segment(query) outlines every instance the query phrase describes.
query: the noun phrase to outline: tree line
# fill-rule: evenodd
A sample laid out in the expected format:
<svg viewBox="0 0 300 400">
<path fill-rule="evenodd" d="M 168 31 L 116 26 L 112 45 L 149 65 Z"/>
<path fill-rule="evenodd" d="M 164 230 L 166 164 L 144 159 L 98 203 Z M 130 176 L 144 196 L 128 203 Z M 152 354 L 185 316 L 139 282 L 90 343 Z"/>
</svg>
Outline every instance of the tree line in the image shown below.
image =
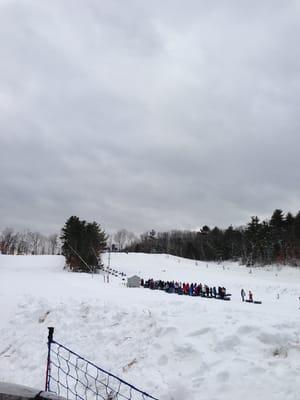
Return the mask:
<svg viewBox="0 0 300 400">
<path fill-rule="evenodd" d="M 20 232 L 10 228 L 5 228 L 0 234 L 0 254 L 15 255 L 54 255 L 61 254 L 63 244 L 60 235 L 56 233 L 47 236 L 35 231 L 25 230 Z M 133 233 L 125 229 L 120 229 L 109 237 L 107 236 L 108 245 L 112 251 L 121 251 L 128 246 L 137 240 L 137 236 Z M 70 217 L 73 221 L 74 217 Z"/>
<path fill-rule="evenodd" d="M 162 232 L 151 231 L 144 233 L 138 238 L 133 234 L 125 229 L 121 229 L 109 238 L 105 232 L 98 223 L 81 220 L 76 216 L 71 216 L 62 228 L 61 235 L 55 234 L 47 236 L 32 231 L 16 232 L 8 228 L 4 229 L 0 235 L 0 253 L 5 254 L 61 254 L 65 256 L 67 264 L 72 270 L 90 272 L 101 265 L 101 252 L 108 248 L 114 251 L 129 251 L 151 253 L 163 253 L 205 261 L 218 261 L 233 260 L 249 266 L 257 264 L 264 265 L 275 263 L 294 265 L 300 265 L 300 211 L 295 215 L 289 212 L 285 214 L 280 209 L 276 209 L 269 220 L 260 221 L 257 216 L 253 216 L 246 225 L 238 227 L 230 226 L 224 230 L 217 227 L 211 228 L 206 225 L 197 231 L 177 230 Z"/>
<path fill-rule="evenodd" d="M 239 261 L 243 264 L 250 266 L 255 264 L 264 265 L 275 263 L 295 265 L 300 265 L 300 211 L 295 215 L 289 212 L 285 215 L 281 209 L 276 209 L 273 213 L 270 219 L 262 221 L 256 216 L 251 217 L 251 220 L 244 226 L 234 228 L 232 225 L 225 229 L 221 229 L 217 227 L 211 228 L 206 225 L 197 231 L 188 231 L 174 230 L 166 232 L 156 232 L 152 230 L 141 235 L 139 239 L 126 248 L 127 251 L 143 252 L 148 253 L 164 253 L 189 258 L 206 261 L 217 261 L 232 260 Z"/>
<path fill-rule="evenodd" d="M 59 254 L 60 250 L 60 243 L 59 239 L 58 234 L 52 234 L 47 236 L 42 234 L 38 232 L 34 232 L 27 230 L 21 232 L 15 231 L 11 228 L 5 228 L 0 234 L 0 254 L 16 255 L 24 255 L 33 254 L 37 255 L 48 254 L 50 255 Z"/>
<path fill-rule="evenodd" d="M 61 254 L 65 256 L 67 266 L 73 271 L 79 271 L 92 272 L 101 265 L 101 253 L 106 248 L 107 236 L 100 226 L 95 222 L 88 222 L 84 220 L 80 220 L 77 216 L 71 216 L 66 222 L 61 231 L 60 236 L 57 234 L 47 236 L 43 235 L 38 232 L 32 232 L 28 230 L 21 232 L 15 232 L 12 228 L 7 228 L 2 231 L 0 235 L 0 254 L 9 255 L 47 255 Z M 120 242 L 124 243 L 124 233 L 120 236 L 117 236 Z"/>
</svg>

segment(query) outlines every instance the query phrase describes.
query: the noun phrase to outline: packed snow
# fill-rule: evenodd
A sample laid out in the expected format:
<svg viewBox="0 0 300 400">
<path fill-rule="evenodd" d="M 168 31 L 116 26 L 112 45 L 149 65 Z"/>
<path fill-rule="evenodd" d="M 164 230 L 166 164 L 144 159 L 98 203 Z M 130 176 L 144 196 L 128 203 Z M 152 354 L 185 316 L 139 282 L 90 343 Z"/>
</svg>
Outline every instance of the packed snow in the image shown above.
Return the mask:
<svg viewBox="0 0 300 400">
<path fill-rule="evenodd" d="M 213 286 L 225 286 L 231 295 L 231 302 L 199 297 L 180 296 L 156 290 L 126 287 L 126 278 L 111 275 L 107 284 L 106 274 L 71 273 L 63 268 L 65 262 L 62 256 L 0 256 L 0 294 L 1 310 L 0 333 L 0 381 L 13 382 L 43 389 L 44 385 L 47 348 L 47 326 L 55 326 L 55 339 L 93 362 L 162 400 L 197 400 L 203 397 L 210 400 L 255 399 L 290 400 L 298 398 L 300 390 L 300 322 L 299 317 L 300 269 L 282 266 L 249 269 L 236 263 L 215 264 L 156 254 L 112 253 L 109 261 L 108 253 L 104 255 L 104 264 L 130 276 L 136 274 L 145 279 L 151 278 L 184 282 L 199 282 Z M 261 300 L 262 304 L 243 303 L 239 295 L 242 288 L 253 291 L 254 300 Z"/>
</svg>

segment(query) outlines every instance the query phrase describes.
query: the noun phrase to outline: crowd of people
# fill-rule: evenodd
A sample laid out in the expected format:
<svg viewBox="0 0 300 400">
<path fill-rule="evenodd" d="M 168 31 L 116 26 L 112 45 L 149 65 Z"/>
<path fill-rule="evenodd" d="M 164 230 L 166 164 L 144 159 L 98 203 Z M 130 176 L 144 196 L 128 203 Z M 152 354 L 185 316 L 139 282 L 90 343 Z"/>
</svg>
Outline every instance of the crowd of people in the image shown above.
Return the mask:
<svg viewBox="0 0 300 400">
<path fill-rule="evenodd" d="M 169 281 L 157 280 L 149 279 L 145 281 L 142 278 L 141 282 L 141 286 L 152 289 L 163 290 L 168 293 L 175 293 L 180 295 L 199 296 L 204 297 L 224 299 L 229 300 L 231 295 L 226 293 L 226 288 L 221 286 L 217 287 L 210 287 L 207 285 L 200 283 L 189 283 L 173 281 Z"/>
<path fill-rule="evenodd" d="M 199 283 L 189 283 L 174 281 L 168 281 L 149 279 L 147 280 L 141 279 L 141 287 L 148 288 L 154 290 L 163 290 L 168 293 L 175 293 L 181 295 L 197 296 L 222 299 L 226 300 L 230 300 L 231 294 L 226 293 L 226 288 L 221 286 L 215 287 L 211 287 L 205 284 Z M 109 275 L 121 276 L 124 281 L 127 274 L 108 267 L 102 268 L 103 272 L 108 274 L 103 276 L 105 282 L 109 283 Z M 247 295 L 245 290 L 241 288 L 241 296 L 242 302 L 254 302 L 252 290 L 249 290 L 247 300 Z M 256 303 L 262 303 L 257 301 L 256 301 Z M 300 302 L 300 296 L 299 299 Z"/>
</svg>

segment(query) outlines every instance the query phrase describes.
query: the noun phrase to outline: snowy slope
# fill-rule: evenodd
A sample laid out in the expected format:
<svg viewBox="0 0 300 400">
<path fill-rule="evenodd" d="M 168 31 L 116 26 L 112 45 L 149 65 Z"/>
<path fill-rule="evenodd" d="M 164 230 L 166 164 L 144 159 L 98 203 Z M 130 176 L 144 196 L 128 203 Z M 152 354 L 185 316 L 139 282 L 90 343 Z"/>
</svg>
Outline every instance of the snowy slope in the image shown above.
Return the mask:
<svg viewBox="0 0 300 400">
<path fill-rule="evenodd" d="M 63 270 L 64 258 L 59 256 L 0 256 L 0 298 L 1 310 L 0 333 L 0 379 L 42 388 L 44 384 L 47 326 L 54 325 L 56 339 L 103 367 L 119 375 L 161 399 L 234 399 L 240 397 L 244 399 L 296 399 L 300 390 L 299 374 L 300 370 L 300 323 L 299 318 L 300 270 L 284 267 L 274 267 L 266 269 L 248 269 L 233 263 L 221 264 L 205 263 L 164 255 L 127 254 L 117 253 L 111 255 L 110 265 L 128 275 L 137 274 L 146 278 L 200 282 L 212 285 L 224 285 L 232 295 L 232 301 L 226 302 L 202 298 L 194 298 L 140 288 L 132 289 L 126 288 L 121 278 L 112 276 L 109 284 L 105 283 L 102 275 L 75 274 Z M 255 298 L 263 301 L 262 305 L 242 303 L 239 294 L 242 287 L 246 290 L 252 289 Z M 104 255 L 104 262 L 108 264 L 108 255 Z"/>
</svg>

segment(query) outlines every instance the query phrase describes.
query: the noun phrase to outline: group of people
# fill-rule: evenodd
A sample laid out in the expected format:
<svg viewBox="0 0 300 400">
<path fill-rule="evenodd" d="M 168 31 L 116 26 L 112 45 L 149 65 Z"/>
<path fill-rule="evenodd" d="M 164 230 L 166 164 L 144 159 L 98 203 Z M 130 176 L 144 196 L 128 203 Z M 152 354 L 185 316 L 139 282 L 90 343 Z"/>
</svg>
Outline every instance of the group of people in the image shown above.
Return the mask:
<svg viewBox="0 0 300 400">
<path fill-rule="evenodd" d="M 243 303 L 244 301 L 253 302 L 253 294 L 251 290 L 249 290 L 248 295 L 248 300 L 246 300 L 246 293 L 244 289 L 242 287 L 241 292 L 241 296 Z"/>
<path fill-rule="evenodd" d="M 199 283 L 185 283 L 174 281 L 169 281 L 157 280 L 149 279 L 145 281 L 142 278 L 141 285 L 145 288 L 163 290 L 169 293 L 175 293 L 180 295 L 199 296 L 213 298 L 219 298 L 224 299 L 231 295 L 226 294 L 226 288 L 219 286 L 218 288 L 214 287 L 210 287 L 207 285 Z"/>
</svg>

